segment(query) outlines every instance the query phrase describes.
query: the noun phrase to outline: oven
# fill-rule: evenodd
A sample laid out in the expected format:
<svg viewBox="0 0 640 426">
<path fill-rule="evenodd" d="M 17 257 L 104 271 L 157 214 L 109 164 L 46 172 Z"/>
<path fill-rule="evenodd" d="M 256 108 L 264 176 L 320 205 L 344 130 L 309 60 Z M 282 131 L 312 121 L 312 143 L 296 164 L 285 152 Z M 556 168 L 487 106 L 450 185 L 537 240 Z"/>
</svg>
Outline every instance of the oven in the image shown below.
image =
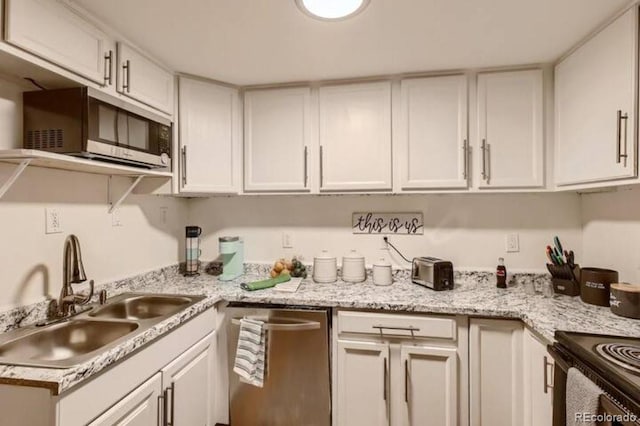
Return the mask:
<svg viewBox="0 0 640 426">
<path fill-rule="evenodd" d="M 571 389 L 567 389 L 567 375 L 570 368 L 576 368 L 588 379 L 603 390 L 599 397 L 598 413 L 582 420 L 590 420 L 599 425 L 632 426 L 640 426 L 640 374 L 630 371 L 615 364 L 601 354 L 598 348 L 616 342 L 633 340 L 639 349 L 637 353 L 640 357 L 640 338 L 636 339 L 621 337 L 566 332 L 558 331 L 555 336 L 557 342 L 548 347 L 548 351 L 555 361 L 554 373 L 553 404 L 553 426 L 562 426 L 566 425 L 566 398 Z"/>
</svg>

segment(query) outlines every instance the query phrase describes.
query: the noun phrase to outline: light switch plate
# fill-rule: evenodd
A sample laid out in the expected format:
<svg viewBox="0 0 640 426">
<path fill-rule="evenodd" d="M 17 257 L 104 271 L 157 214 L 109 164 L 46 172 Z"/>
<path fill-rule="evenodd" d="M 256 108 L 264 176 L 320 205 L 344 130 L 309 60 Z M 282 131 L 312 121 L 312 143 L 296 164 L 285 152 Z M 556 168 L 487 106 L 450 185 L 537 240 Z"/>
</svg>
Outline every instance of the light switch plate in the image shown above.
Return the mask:
<svg viewBox="0 0 640 426">
<path fill-rule="evenodd" d="M 119 209 L 115 209 L 111 214 L 112 224 L 113 227 L 122 227 L 123 225 Z"/>
<path fill-rule="evenodd" d="M 282 235 L 282 248 L 293 248 L 293 235 L 291 231 L 284 231 Z"/>
<path fill-rule="evenodd" d="M 505 242 L 505 249 L 507 253 L 519 252 L 519 237 L 518 233 L 511 233 L 506 235 Z"/>
<path fill-rule="evenodd" d="M 56 208 L 49 207 L 45 209 L 45 233 L 48 234 L 63 233 L 62 219 L 60 211 Z"/>
</svg>

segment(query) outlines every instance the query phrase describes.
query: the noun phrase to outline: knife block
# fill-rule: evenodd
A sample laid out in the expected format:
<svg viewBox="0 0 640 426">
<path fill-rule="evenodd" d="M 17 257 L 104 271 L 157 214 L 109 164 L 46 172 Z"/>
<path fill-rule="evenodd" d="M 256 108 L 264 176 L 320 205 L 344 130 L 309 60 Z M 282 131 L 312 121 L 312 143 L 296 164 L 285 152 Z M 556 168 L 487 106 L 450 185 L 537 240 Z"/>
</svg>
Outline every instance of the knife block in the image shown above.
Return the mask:
<svg viewBox="0 0 640 426">
<path fill-rule="evenodd" d="M 580 293 L 580 269 L 579 265 L 574 265 L 573 269 L 567 264 L 559 265 L 547 264 L 546 265 L 552 276 L 552 282 L 555 293 L 573 296 L 578 296 Z"/>
</svg>

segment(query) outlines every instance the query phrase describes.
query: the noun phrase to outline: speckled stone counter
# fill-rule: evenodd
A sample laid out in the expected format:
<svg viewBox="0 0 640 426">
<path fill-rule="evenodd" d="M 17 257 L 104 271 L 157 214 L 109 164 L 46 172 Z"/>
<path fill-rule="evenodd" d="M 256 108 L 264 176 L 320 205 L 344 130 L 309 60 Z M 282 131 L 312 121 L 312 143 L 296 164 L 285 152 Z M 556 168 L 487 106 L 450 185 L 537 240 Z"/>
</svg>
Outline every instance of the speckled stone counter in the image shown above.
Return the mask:
<svg viewBox="0 0 640 426">
<path fill-rule="evenodd" d="M 104 369 L 221 301 L 282 305 L 297 305 L 338 308 L 447 314 L 520 319 L 536 333 L 551 342 L 555 331 L 562 330 L 630 336 L 640 336 L 640 320 L 626 319 L 612 314 L 609 308 L 584 304 L 579 298 L 558 295 L 548 298 L 538 295 L 526 295 L 521 285 L 514 285 L 506 289 L 495 288 L 493 273 L 469 272 L 457 273 L 455 290 L 438 292 L 410 283 L 405 271 L 397 271 L 392 286 L 382 287 L 373 285 L 369 279 L 362 283 L 347 283 L 339 281 L 331 284 L 318 284 L 309 279 L 305 279 L 296 293 L 285 293 L 270 289 L 252 292 L 243 291 L 239 286 L 241 282 L 265 278 L 269 268 L 253 264 L 240 279 L 228 282 L 218 282 L 215 276 L 205 275 L 187 278 L 179 274 L 177 267 L 170 267 L 128 279 L 102 285 L 112 296 L 129 291 L 140 292 L 207 295 L 206 299 L 156 325 L 144 333 L 124 342 L 117 347 L 73 368 L 57 369 L 0 365 L 0 383 L 47 387 L 55 394 L 62 393 L 95 375 Z M 8 330 L 42 319 L 47 311 L 43 303 L 0 313 L 0 329 Z M 542 284 L 549 278 L 533 275 L 527 278 Z"/>
</svg>

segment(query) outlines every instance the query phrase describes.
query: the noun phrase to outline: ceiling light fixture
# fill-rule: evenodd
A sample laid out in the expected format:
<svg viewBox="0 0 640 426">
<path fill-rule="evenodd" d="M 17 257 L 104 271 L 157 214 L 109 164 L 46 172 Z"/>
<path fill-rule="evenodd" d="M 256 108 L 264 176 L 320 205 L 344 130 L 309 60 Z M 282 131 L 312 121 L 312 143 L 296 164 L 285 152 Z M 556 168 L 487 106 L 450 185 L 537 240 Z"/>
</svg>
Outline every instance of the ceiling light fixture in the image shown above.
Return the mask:
<svg viewBox="0 0 640 426">
<path fill-rule="evenodd" d="M 342 20 L 353 16 L 361 12 L 368 5 L 370 0 L 295 0 L 297 5 L 303 12 L 312 17 L 317 19 L 331 21 Z"/>
</svg>

